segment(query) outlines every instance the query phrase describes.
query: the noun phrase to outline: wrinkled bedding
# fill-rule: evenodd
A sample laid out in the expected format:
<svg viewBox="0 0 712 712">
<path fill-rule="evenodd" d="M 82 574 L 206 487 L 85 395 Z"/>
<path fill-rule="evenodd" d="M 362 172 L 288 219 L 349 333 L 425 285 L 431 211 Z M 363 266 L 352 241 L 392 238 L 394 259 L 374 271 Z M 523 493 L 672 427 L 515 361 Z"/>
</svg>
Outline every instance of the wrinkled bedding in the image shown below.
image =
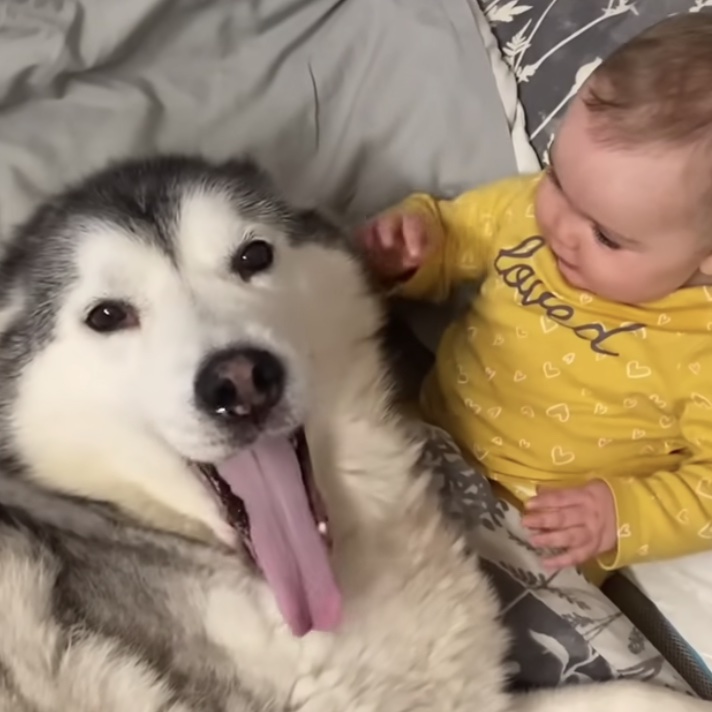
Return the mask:
<svg viewBox="0 0 712 712">
<path fill-rule="evenodd" d="M 451 196 L 469 187 L 512 174 L 527 163 L 524 149 L 512 147 L 512 117 L 502 102 L 491 68 L 491 54 L 479 31 L 473 0 L 72 0 L 17 0 L 0 4 L 0 234 L 5 234 L 50 192 L 115 158 L 166 151 L 200 152 L 218 158 L 247 151 L 260 160 L 295 201 L 327 205 L 354 220 L 369 215 L 416 189 Z M 605 597 L 575 574 L 544 577 L 518 525 L 516 512 L 494 499 L 485 479 L 466 466 L 449 441 L 432 432 L 425 453 L 441 483 L 445 504 L 489 558 L 489 569 L 503 598 L 506 618 L 516 630 L 512 674 L 519 684 L 536 686 L 619 676 L 640 677 L 679 687 L 685 686 L 657 652 Z"/>
<path fill-rule="evenodd" d="M 371 213 L 418 188 L 450 193 L 517 171 L 509 130 L 484 46 L 467 0 L 149 0 L 18 0 L 0 4 L 0 229 L 7 230 L 44 194 L 115 157 L 158 151 L 199 151 L 216 158 L 247 150 L 257 157 L 293 196 L 325 204 L 354 218 Z"/>
</svg>

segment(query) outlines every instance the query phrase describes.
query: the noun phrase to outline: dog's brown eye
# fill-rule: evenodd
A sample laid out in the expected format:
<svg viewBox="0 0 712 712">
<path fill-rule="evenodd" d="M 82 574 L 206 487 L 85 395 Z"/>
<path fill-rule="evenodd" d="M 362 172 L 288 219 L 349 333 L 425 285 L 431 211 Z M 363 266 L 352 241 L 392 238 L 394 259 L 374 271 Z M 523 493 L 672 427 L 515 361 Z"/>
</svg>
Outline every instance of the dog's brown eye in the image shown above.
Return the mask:
<svg viewBox="0 0 712 712">
<path fill-rule="evenodd" d="M 99 333 L 108 333 L 135 327 L 139 324 L 138 316 L 134 308 L 130 305 L 122 302 L 114 301 L 105 301 L 94 306 L 88 314 L 85 320 L 85 324 L 91 329 Z"/>
<path fill-rule="evenodd" d="M 274 253 L 272 245 L 265 241 L 261 240 L 253 240 L 241 246 L 232 258 L 231 265 L 232 271 L 238 275 L 245 281 L 249 281 L 254 275 L 267 270 L 272 266 L 274 259 Z"/>
</svg>

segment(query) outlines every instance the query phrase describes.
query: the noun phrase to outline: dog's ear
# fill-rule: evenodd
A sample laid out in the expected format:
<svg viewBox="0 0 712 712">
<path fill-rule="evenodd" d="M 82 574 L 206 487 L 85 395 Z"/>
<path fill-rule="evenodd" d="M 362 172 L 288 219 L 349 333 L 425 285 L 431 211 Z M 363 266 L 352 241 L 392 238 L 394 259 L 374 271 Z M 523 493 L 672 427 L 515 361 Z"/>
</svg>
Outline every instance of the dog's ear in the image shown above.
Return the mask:
<svg viewBox="0 0 712 712">
<path fill-rule="evenodd" d="M 340 232 L 344 230 L 344 226 L 336 216 L 323 209 L 312 207 L 308 208 L 297 208 L 297 218 L 302 229 L 312 232 Z"/>
<path fill-rule="evenodd" d="M 295 228 L 291 238 L 295 244 L 318 244 L 322 246 L 339 250 L 348 254 L 360 268 L 364 282 L 372 292 L 379 293 L 383 292 L 382 285 L 375 275 L 369 268 L 363 252 L 356 238 L 355 228 L 348 221 L 340 219 L 334 212 L 319 208 L 304 208 L 295 212 Z"/>
<path fill-rule="evenodd" d="M 275 195 L 279 193 L 274 180 L 268 171 L 253 157 L 249 154 L 235 156 L 215 166 L 219 175 L 238 186 L 243 191 L 251 188 L 257 192 L 271 195 Z"/>
<path fill-rule="evenodd" d="M 330 212 L 321 208 L 309 207 L 311 208 L 292 208 L 292 220 L 290 220 L 291 233 L 290 237 L 296 242 L 317 243 L 327 246 L 351 250 L 352 244 L 346 223 Z"/>
</svg>

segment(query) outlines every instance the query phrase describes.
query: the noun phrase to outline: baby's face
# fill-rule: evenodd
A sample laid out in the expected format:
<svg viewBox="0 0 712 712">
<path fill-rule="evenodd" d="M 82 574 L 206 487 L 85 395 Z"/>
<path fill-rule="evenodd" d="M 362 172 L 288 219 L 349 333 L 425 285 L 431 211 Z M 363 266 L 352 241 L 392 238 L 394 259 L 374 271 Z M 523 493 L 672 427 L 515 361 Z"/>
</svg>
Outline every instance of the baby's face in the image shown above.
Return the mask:
<svg viewBox="0 0 712 712">
<path fill-rule="evenodd" d="M 660 299 L 686 285 L 710 281 L 699 271 L 706 268 L 712 249 L 700 236 L 691 212 L 699 202 L 690 153 L 678 148 L 640 147 L 624 149 L 595 141 L 590 131 L 588 108 L 578 97 L 568 110 L 551 151 L 551 170 L 541 183 L 536 199 L 536 214 L 542 234 L 556 257 L 561 274 L 572 286 L 616 302 L 639 304 Z"/>
</svg>

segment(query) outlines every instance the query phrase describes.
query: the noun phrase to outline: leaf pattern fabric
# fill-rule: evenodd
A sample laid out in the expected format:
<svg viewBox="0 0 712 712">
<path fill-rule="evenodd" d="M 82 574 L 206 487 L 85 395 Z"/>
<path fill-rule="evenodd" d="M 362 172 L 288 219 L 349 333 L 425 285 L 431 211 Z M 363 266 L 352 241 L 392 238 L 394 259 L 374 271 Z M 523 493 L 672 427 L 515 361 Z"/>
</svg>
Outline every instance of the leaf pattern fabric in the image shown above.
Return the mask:
<svg viewBox="0 0 712 712">
<path fill-rule="evenodd" d="M 643 30 L 668 16 L 681 13 L 712 12 L 712 0 L 584 0 L 478 0 L 499 43 L 503 56 L 515 75 L 520 97 L 527 119 L 528 134 L 541 161 L 546 162 L 548 149 L 554 137 L 557 125 L 569 101 L 590 74 L 608 54 Z"/>
<path fill-rule="evenodd" d="M 453 441 L 443 430 L 423 424 L 425 443 L 422 455 L 423 464 L 432 472 L 445 511 L 463 533 L 471 551 L 477 551 L 500 596 L 504 620 L 513 632 L 510 663 L 512 684 L 517 688 L 550 687 L 566 684 L 626 678 L 643 680 L 688 692 L 690 687 L 663 656 L 608 598 L 578 572 L 571 569 L 552 574 L 542 570 L 536 550 L 529 543 L 517 510 L 495 495 L 488 480 L 465 461 Z"/>
</svg>

